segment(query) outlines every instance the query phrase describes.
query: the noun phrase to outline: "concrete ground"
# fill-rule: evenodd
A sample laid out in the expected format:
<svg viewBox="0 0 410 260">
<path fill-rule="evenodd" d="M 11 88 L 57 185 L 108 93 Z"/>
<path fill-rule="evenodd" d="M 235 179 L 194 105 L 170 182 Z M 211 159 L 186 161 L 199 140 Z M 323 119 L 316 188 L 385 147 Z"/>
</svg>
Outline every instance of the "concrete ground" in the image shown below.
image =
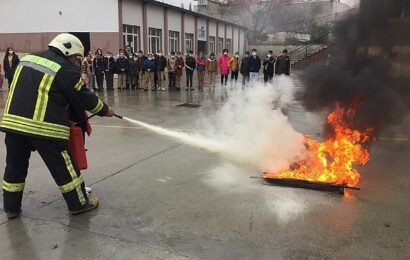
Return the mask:
<svg viewBox="0 0 410 260">
<path fill-rule="evenodd" d="M 47 169 L 36 153 L 32 155 L 24 196 L 22 217 L 8 221 L 3 212 L 0 216 L 0 259 L 231 259 L 410 259 L 410 181 L 409 174 L 410 142 L 407 123 L 388 132 L 372 146 L 371 159 L 361 170 L 363 176 L 359 184 L 361 191 L 355 191 L 350 199 L 331 193 L 266 185 L 262 180 L 248 178 L 260 173 L 227 162 L 217 157 L 139 128 L 118 119 L 95 118 L 93 133 L 87 142 L 90 169 L 84 172 L 85 182 L 93 188 L 93 194 L 99 197 L 101 205 L 98 209 L 87 214 L 74 217 L 68 216 L 65 204 Z M 197 117 L 213 112 L 222 104 L 222 93 L 218 88 L 215 93 L 192 94 L 192 102 L 202 104 L 200 108 L 185 108 L 175 106 L 187 100 L 186 92 L 159 93 L 127 91 L 99 94 L 120 114 L 165 127 L 187 131 L 195 130 Z M 313 134 L 320 133 L 322 116 L 306 112 L 296 103 L 289 111 L 290 121 L 297 130 Z M 0 147 L 0 168 L 4 169 L 5 147 Z M 3 107 L 7 92 L 0 93 L 1 108 Z"/>
</svg>

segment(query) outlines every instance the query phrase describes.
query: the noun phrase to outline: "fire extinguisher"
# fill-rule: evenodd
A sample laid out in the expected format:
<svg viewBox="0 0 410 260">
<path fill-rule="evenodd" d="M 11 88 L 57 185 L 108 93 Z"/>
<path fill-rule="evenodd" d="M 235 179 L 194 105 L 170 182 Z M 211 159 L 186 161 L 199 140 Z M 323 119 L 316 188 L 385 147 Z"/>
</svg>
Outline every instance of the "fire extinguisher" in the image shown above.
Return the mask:
<svg viewBox="0 0 410 260">
<path fill-rule="evenodd" d="M 86 170 L 88 167 L 87 159 L 86 155 L 85 142 L 84 137 L 83 130 L 80 126 L 79 128 L 79 123 L 72 123 L 71 125 L 70 123 L 70 128 L 69 145 L 73 161 L 79 170 Z M 87 134 L 90 135 L 92 130 L 88 120 L 94 116 L 96 115 L 93 115 L 89 117 L 85 115 L 86 120 L 85 118 L 86 130 Z"/>
</svg>

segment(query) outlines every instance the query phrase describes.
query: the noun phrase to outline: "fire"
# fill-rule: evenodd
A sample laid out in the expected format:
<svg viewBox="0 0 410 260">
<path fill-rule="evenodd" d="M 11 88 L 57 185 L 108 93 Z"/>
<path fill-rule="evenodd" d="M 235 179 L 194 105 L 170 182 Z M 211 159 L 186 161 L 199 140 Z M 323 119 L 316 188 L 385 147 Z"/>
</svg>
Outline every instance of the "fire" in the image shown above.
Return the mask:
<svg viewBox="0 0 410 260">
<path fill-rule="evenodd" d="M 350 128 L 349 123 L 353 121 L 356 109 L 352 108 L 341 108 L 338 104 L 335 110 L 330 113 L 327 118 L 327 122 L 333 132 L 330 138 L 322 142 L 313 139 L 305 135 L 305 144 L 310 153 L 308 157 L 291 166 L 289 169 L 276 173 L 263 173 L 262 178 L 280 178 L 295 179 L 341 185 L 354 186 L 359 182 L 360 174 L 357 170 L 352 167 L 356 164 L 363 165 L 367 163 L 370 158 L 369 149 L 367 145 L 371 137 L 373 130 L 370 128 L 363 132 Z"/>
</svg>

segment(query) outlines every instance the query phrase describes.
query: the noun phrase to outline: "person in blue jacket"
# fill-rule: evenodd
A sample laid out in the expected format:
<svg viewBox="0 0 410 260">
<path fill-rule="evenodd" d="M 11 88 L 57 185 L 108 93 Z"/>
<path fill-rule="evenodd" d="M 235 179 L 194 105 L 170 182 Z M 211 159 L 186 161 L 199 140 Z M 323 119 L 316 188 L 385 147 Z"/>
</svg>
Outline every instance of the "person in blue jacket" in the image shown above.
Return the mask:
<svg viewBox="0 0 410 260">
<path fill-rule="evenodd" d="M 259 77 L 259 73 L 261 66 L 261 61 L 258 55 L 257 56 L 257 51 L 258 50 L 254 49 L 252 51 L 252 56 L 250 57 L 249 68 L 249 72 L 250 80 L 251 82 L 255 82 L 258 81 Z"/>
<path fill-rule="evenodd" d="M 147 91 L 149 87 L 151 90 L 155 90 L 154 77 L 155 76 L 156 64 L 155 57 L 150 53 L 149 55 L 148 53 L 148 58 L 144 61 L 143 66 L 143 70 L 144 70 L 146 74 L 145 78 L 146 80 L 144 90 Z"/>
<path fill-rule="evenodd" d="M 104 73 L 105 69 L 105 64 L 103 54 L 101 49 L 97 49 L 97 50 L 95 53 L 95 57 L 93 60 L 93 65 L 96 78 L 97 86 L 97 90 L 101 92 L 102 90 L 103 92 Z"/>
</svg>

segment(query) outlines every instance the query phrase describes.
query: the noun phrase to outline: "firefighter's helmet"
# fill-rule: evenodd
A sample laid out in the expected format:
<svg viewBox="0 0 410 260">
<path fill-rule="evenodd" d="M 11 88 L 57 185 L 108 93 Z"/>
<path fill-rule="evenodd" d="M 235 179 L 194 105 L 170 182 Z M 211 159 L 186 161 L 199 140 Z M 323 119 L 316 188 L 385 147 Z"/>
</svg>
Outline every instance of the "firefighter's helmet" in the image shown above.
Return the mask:
<svg viewBox="0 0 410 260">
<path fill-rule="evenodd" d="M 58 49 L 59 50 L 66 56 L 83 56 L 84 54 L 84 47 L 80 40 L 75 36 L 71 34 L 67 33 L 63 33 L 58 35 L 48 44 L 49 47 L 53 47 Z"/>
</svg>

